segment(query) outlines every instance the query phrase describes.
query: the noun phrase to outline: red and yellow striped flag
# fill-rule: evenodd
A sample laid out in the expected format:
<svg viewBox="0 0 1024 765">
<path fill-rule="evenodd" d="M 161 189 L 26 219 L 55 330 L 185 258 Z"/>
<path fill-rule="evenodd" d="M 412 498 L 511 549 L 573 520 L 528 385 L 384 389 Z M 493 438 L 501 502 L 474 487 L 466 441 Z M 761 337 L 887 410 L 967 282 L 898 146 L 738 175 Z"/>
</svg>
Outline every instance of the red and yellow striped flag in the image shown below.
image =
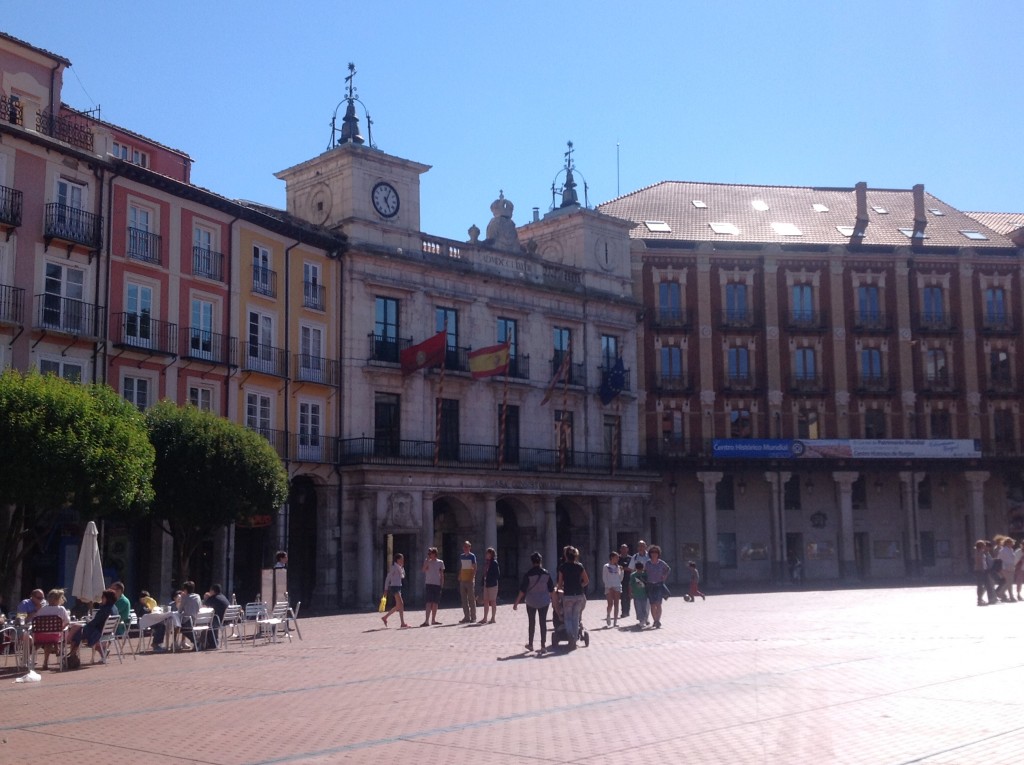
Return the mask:
<svg viewBox="0 0 1024 765">
<path fill-rule="evenodd" d="M 470 373 L 474 379 L 480 379 L 505 374 L 508 369 L 510 357 L 510 346 L 508 342 L 471 351 L 468 355 Z"/>
</svg>

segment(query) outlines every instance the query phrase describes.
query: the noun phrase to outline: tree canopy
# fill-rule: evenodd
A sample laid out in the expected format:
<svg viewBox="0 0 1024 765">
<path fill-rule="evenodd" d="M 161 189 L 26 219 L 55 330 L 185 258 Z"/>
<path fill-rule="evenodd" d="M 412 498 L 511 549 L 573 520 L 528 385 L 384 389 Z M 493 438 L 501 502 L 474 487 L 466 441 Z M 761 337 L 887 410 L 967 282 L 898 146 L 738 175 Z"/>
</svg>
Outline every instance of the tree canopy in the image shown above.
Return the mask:
<svg viewBox="0 0 1024 765">
<path fill-rule="evenodd" d="M 219 527 L 259 515 L 272 514 L 285 501 L 287 494 L 287 475 L 274 449 L 261 435 L 226 419 L 191 406 L 179 407 L 168 400 L 151 408 L 146 414 L 151 441 L 156 451 L 156 466 L 153 482 L 155 498 L 152 508 L 155 515 L 168 523 L 179 547 L 179 575 L 187 577 L 189 559 L 197 547 Z"/>
<path fill-rule="evenodd" d="M 81 385 L 50 375 L 10 370 L 0 375 L 0 577 L 0 591 L 7 592 L 22 557 L 34 546 L 35 534 L 47 532 L 62 509 L 72 504 L 89 518 L 125 511 L 143 512 L 153 496 L 151 484 L 154 468 L 154 454 L 142 413 L 106 385 Z"/>
</svg>

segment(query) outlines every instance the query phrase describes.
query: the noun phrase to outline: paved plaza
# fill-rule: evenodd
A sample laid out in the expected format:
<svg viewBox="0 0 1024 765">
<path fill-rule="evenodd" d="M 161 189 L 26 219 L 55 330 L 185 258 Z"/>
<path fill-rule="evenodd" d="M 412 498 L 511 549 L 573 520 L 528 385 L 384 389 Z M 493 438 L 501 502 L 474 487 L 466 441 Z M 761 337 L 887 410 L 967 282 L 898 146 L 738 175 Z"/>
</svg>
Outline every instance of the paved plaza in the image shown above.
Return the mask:
<svg viewBox="0 0 1024 765">
<path fill-rule="evenodd" d="M 590 601 L 583 619 L 591 631 L 591 646 L 542 656 L 525 653 L 526 612 L 501 605 L 496 625 L 458 625 L 461 611 L 442 611 L 443 626 L 399 630 L 397 614 L 385 630 L 375 612 L 301 619 L 302 641 L 175 655 L 149 655 L 61 674 L 47 671 L 39 684 L 15 684 L 7 673 L 0 686 L 0 764 L 37 765 L 44 762 L 249 765 L 277 763 L 594 763 L 601 762 L 994 765 L 1024 761 L 1024 670 L 1021 649 L 1024 630 L 1024 603 L 976 608 L 972 587 L 714 595 L 690 605 L 677 596 L 666 602 L 663 629 L 642 631 L 604 628 L 604 602 Z M 422 611 L 408 615 L 411 625 L 422 622 Z"/>
</svg>

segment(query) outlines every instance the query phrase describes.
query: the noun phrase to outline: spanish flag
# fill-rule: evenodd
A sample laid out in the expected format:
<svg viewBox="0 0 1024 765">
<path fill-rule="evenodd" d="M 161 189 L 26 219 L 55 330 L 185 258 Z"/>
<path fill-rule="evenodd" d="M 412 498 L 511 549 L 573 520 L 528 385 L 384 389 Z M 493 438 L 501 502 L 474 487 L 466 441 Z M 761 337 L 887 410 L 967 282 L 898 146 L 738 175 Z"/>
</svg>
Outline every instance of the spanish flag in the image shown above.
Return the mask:
<svg viewBox="0 0 1024 765">
<path fill-rule="evenodd" d="M 508 369 L 510 358 L 510 346 L 508 342 L 471 351 L 468 355 L 469 368 L 473 378 L 478 379 L 505 374 Z"/>
</svg>

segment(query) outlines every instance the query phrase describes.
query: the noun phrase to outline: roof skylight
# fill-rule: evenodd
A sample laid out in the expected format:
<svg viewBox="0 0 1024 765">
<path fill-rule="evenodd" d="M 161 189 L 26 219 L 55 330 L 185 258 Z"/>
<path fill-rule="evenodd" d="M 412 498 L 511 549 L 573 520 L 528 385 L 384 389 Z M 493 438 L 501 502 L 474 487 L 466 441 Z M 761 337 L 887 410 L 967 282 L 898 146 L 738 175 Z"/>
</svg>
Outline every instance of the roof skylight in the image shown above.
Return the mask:
<svg viewBox="0 0 1024 765">
<path fill-rule="evenodd" d="M 934 215 L 939 217 L 944 216 L 944 212 L 942 210 L 935 208 L 929 208 L 929 212 Z"/>
<path fill-rule="evenodd" d="M 795 224 L 782 222 L 774 222 L 770 225 L 776 233 L 783 236 L 802 236 L 802 232 Z"/>
<path fill-rule="evenodd" d="M 924 239 L 929 237 L 922 231 L 918 232 L 915 236 L 915 232 L 913 228 L 899 228 L 898 230 L 902 233 L 909 238 Z"/>
<path fill-rule="evenodd" d="M 759 211 L 766 211 L 770 209 L 768 203 L 762 200 L 753 200 L 752 205 L 753 209 Z"/>
<path fill-rule="evenodd" d="M 887 214 L 890 212 L 885 208 L 881 206 L 875 205 L 871 207 L 876 213 L 881 214 Z"/>
<path fill-rule="evenodd" d="M 720 234 L 735 235 L 739 235 L 739 230 L 734 224 L 726 222 L 709 222 L 709 225 L 715 233 Z"/>
<path fill-rule="evenodd" d="M 812 208 L 815 212 L 822 213 L 829 212 L 829 208 L 825 204 L 819 203 L 813 203 Z"/>
<path fill-rule="evenodd" d="M 983 240 L 987 241 L 989 239 L 986 235 L 979 231 L 975 230 L 960 230 L 960 233 L 969 239 L 974 240 Z"/>
<path fill-rule="evenodd" d="M 709 207 L 704 201 L 698 200 L 692 200 L 692 204 L 695 208 L 702 209 Z"/>
<path fill-rule="evenodd" d="M 661 233 L 671 233 L 671 227 L 666 222 L 658 220 L 645 220 L 644 223 L 650 232 Z"/>
<path fill-rule="evenodd" d="M 836 228 L 841 235 L 849 237 L 854 235 L 854 226 L 841 225 L 837 225 Z"/>
</svg>

